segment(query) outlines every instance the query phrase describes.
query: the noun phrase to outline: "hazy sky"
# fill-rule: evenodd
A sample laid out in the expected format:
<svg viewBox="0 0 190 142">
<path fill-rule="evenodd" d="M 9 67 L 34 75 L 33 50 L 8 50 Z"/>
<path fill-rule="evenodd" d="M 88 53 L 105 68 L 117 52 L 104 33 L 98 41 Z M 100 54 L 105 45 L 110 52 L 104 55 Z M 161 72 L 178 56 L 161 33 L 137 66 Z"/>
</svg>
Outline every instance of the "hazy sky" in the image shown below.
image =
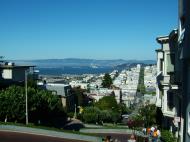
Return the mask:
<svg viewBox="0 0 190 142">
<path fill-rule="evenodd" d="M 5 59 L 29 59 L 66 58 L 70 57 L 79 58 L 104 59 L 156 59 L 155 49 L 160 47 L 155 40 L 157 36 L 169 34 L 168 33 L 173 29 L 177 27 L 178 21 L 178 0 L 0 0 L 0 55 L 5 56 Z"/>
</svg>

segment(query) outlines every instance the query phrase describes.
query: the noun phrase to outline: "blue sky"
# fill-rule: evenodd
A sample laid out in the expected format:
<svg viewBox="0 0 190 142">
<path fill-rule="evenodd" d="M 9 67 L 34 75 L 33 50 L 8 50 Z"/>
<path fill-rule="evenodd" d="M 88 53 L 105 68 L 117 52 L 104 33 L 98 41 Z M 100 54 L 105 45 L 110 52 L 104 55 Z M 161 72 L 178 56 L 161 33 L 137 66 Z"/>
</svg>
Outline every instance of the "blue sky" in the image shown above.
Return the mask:
<svg viewBox="0 0 190 142">
<path fill-rule="evenodd" d="M 106 59 L 136 59 L 140 60 L 149 59 L 156 59 L 155 49 L 160 47 L 155 40 L 157 36 L 168 34 L 172 29 L 177 28 L 178 8 L 177 0 L 0 0 L 0 55 L 5 56 L 5 59 L 55 59 L 68 58 L 72 57 L 77 58 Z"/>
</svg>

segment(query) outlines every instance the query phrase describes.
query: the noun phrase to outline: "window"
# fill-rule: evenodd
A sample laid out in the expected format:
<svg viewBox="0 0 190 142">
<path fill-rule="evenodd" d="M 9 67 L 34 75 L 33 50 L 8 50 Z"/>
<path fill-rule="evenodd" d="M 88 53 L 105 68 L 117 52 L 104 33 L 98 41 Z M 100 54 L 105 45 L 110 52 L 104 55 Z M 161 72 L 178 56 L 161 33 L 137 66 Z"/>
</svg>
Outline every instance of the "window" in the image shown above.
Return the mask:
<svg viewBox="0 0 190 142">
<path fill-rule="evenodd" d="M 168 105 L 167 109 L 168 111 L 172 111 L 174 106 L 174 102 L 173 104 L 174 100 L 174 96 L 173 92 L 169 91 L 167 93 L 167 105 Z"/>
<path fill-rule="evenodd" d="M 188 112 L 188 133 L 190 136 L 190 112 Z"/>
<path fill-rule="evenodd" d="M 175 58 L 175 54 L 167 54 L 167 64 L 166 69 L 167 73 L 169 73 L 174 72 L 174 68 Z"/>
<path fill-rule="evenodd" d="M 160 59 L 160 71 L 163 71 L 163 61 L 164 60 Z"/>
</svg>

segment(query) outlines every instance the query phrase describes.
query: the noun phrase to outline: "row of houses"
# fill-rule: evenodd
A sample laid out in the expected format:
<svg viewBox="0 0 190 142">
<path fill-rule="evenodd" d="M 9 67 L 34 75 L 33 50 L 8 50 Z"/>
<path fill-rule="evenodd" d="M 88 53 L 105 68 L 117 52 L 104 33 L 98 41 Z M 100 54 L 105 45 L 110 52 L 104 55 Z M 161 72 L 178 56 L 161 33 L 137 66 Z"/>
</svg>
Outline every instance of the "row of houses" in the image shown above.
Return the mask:
<svg viewBox="0 0 190 142">
<path fill-rule="evenodd" d="M 157 54 L 157 76 L 156 97 L 156 104 L 158 111 L 163 115 L 160 115 L 162 121 L 160 122 L 161 126 L 169 130 L 177 137 L 179 142 L 186 142 L 190 141 L 190 1 L 186 0 L 179 0 L 179 20 L 178 18 L 179 24 L 178 29 L 173 29 L 169 34 L 165 36 L 161 36 L 156 39 L 161 46 L 162 47 L 156 50 Z"/>
</svg>

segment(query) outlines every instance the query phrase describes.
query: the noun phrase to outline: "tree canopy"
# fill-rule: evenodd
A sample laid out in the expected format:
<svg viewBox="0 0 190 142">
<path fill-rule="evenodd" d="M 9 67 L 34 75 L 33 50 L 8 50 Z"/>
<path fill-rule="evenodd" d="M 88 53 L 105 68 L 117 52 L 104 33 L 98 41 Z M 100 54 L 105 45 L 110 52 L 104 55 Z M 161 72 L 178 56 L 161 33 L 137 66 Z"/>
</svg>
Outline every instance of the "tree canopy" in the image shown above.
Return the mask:
<svg viewBox="0 0 190 142">
<path fill-rule="evenodd" d="M 38 123 L 40 119 L 40 122 L 49 125 L 53 124 L 54 118 L 59 117 L 66 118 L 66 115 L 63 109 L 60 97 L 52 94 L 51 92 L 44 90 L 28 87 L 28 104 L 29 122 Z M 24 122 L 25 120 L 25 91 L 24 87 L 16 86 L 11 86 L 0 92 L 0 119 L 2 122 L 6 117 L 8 121 L 15 122 Z"/>
<path fill-rule="evenodd" d="M 103 78 L 102 85 L 102 86 L 106 88 L 110 88 L 112 84 L 112 79 L 110 75 L 108 74 L 110 73 L 106 73 Z"/>
<path fill-rule="evenodd" d="M 154 104 L 150 104 L 148 105 L 147 105 L 139 109 L 140 119 L 141 117 L 143 121 L 144 120 L 146 128 L 148 126 L 150 126 L 156 123 L 156 106 Z"/>
<path fill-rule="evenodd" d="M 95 106 L 102 110 L 114 110 L 118 111 L 118 105 L 116 100 L 114 96 L 104 96 L 104 97 L 100 99 L 96 104 L 95 102 Z"/>
</svg>

